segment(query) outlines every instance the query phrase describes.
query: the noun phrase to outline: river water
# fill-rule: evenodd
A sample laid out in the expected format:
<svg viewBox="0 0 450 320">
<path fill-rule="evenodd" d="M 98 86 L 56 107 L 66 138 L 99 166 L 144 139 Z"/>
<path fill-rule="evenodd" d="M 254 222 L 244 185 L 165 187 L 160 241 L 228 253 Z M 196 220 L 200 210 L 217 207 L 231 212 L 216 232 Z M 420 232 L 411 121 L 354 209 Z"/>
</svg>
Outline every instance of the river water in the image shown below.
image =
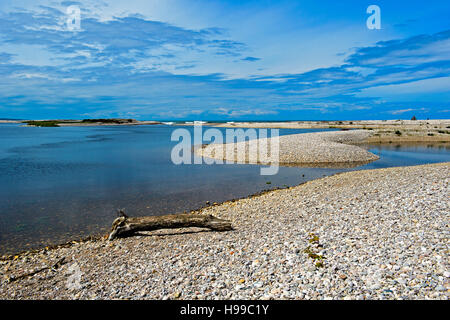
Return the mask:
<svg viewBox="0 0 450 320">
<path fill-rule="evenodd" d="M 174 165 L 171 160 L 171 150 L 177 143 L 170 140 L 174 127 L 161 125 L 143 126 L 106 126 L 49 128 L 23 127 L 17 124 L 0 124 L 0 254 L 13 253 L 50 244 L 54 244 L 105 232 L 111 225 L 117 208 L 124 208 L 128 215 L 157 215 L 187 211 L 205 206 L 206 201 L 219 202 L 247 196 L 264 190 L 296 185 L 309 180 L 343 171 L 450 161 L 450 144 L 422 144 L 365 146 L 368 150 L 381 156 L 380 160 L 357 168 L 339 169 L 280 167 L 278 174 L 271 176 L 260 176 L 260 166 L 240 164 L 224 165 Z M 324 130 L 280 129 L 280 135 Z M 184 127 L 192 132 L 192 128 Z"/>
</svg>

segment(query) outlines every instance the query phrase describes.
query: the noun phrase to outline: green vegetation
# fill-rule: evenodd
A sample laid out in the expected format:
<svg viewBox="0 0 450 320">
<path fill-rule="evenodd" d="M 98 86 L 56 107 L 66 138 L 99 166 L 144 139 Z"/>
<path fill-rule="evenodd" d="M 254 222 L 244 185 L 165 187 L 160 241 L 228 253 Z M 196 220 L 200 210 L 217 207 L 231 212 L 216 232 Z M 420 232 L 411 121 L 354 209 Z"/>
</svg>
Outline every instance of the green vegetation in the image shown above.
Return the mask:
<svg viewBox="0 0 450 320">
<path fill-rule="evenodd" d="M 307 254 L 308 254 L 309 257 L 314 260 L 320 260 L 318 261 L 325 259 L 325 257 L 316 253 L 313 252 L 309 246 L 308 248 L 303 251 Z"/>
<path fill-rule="evenodd" d="M 45 120 L 43 121 L 25 121 L 24 123 L 28 124 L 26 125 L 41 127 L 59 127 L 58 124 L 59 123 L 58 121 L 50 120 Z"/>
<path fill-rule="evenodd" d="M 46 127 L 59 127 L 59 124 L 93 124 L 97 123 L 108 124 L 123 124 L 132 123 L 136 121 L 132 119 L 84 119 L 82 120 L 54 120 L 30 121 L 26 121 L 22 122 L 25 123 L 31 126 Z"/>
<path fill-rule="evenodd" d="M 324 265 L 323 261 L 325 258 L 324 256 L 317 253 L 309 246 L 303 251 L 308 255 L 308 257 L 312 259 L 318 269 L 324 267 Z M 319 236 L 313 233 L 309 234 L 308 242 L 318 248 L 322 246 L 319 243 Z"/>
<path fill-rule="evenodd" d="M 310 242 L 308 243 L 319 243 L 319 238 L 316 234 L 312 233 L 310 233 L 309 237 L 310 237 L 308 241 Z"/>
<path fill-rule="evenodd" d="M 428 133 L 428 136 L 434 136 L 434 134 L 432 133 Z"/>
<path fill-rule="evenodd" d="M 394 132 L 396 133 L 395 134 L 399 136 L 402 135 L 402 132 L 398 130 Z"/>
</svg>

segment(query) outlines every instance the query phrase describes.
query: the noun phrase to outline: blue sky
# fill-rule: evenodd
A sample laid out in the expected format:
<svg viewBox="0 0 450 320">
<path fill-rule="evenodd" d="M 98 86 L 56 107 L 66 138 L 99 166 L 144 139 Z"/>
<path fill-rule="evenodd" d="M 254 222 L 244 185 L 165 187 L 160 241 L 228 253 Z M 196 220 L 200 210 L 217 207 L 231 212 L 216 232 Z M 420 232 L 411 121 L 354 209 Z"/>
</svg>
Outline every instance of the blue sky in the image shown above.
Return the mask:
<svg viewBox="0 0 450 320">
<path fill-rule="evenodd" d="M 121 117 L 141 119 L 235 120 L 382 119 L 439 118 L 450 119 L 450 2 L 439 0 L 417 1 L 367 1 L 361 0 L 323 1 L 248 1 L 176 0 L 85 1 L 1 0 L 0 8 L 0 118 L 23 118 L 27 119 Z M 81 30 L 72 31 L 67 28 L 66 8 L 73 4 L 81 9 Z M 369 30 L 366 25 L 368 6 L 374 4 L 381 8 L 381 30 Z"/>
</svg>

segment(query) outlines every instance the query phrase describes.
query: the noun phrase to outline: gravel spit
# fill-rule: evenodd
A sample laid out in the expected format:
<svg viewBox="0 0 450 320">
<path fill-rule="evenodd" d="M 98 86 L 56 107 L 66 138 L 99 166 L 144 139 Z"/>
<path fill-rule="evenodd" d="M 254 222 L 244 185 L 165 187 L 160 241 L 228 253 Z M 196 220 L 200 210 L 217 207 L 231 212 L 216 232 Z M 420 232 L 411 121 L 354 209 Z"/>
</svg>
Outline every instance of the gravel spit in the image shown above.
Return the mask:
<svg viewBox="0 0 450 320">
<path fill-rule="evenodd" d="M 198 229 L 169 230 L 147 233 L 134 237 L 112 241 L 89 241 L 62 248 L 19 255 L 13 259 L 0 261 L 0 299 L 7 299 L 443 299 L 447 300 L 450 296 L 449 239 L 449 193 L 450 163 L 349 172 L 308 182 L 302 185 L 208 207 L 194 214 L 212 214 L 232 221 L 236 230 L 225 232 L 211 232 Z M 9 283 L 8 278 L 54 264 L 64 256 L 67 262 L 55 270 L 45 270 L 29 277 Z"/>
<path fill-rule="evenodd" d="M 367 130 L 353 130 L 351 131 L 343 131 L 321 132 L 287 135 L 279 137 L 279 159 L 268 153 L 268 160 L 260 159 L 258 153 L 262 145 L 267 145 L 269 150 L 272 146 L 276 146 L 274 138 L 265 138 L 253 140 L 256 152 L 249 152 L 250 148 L 248 141 L 231 144 L 210 144 L 194 150 L 196 154 L 203 157 L 221 160 L 229 160 L 236 161 L 240 163 L 277 163 L 281 165 L 296 166 L 324 166 L 322 167 L 357 165 L 370 162 L 379 159 L 379 157 L 358 146 L 351 144 L 361 143 L 365 141 L 373 134 Z M 248 156 L 253 154 L 253 159 Z"/>
</svg>

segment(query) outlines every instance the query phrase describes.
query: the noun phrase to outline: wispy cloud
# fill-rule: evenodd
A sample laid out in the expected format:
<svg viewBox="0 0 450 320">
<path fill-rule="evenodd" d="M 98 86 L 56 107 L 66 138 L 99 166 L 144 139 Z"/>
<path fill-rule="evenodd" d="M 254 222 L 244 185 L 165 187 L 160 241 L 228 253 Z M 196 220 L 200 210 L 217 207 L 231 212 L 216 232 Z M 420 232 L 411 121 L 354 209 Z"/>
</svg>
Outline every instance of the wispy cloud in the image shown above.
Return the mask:
<svg viewBox="0 0 450 320">
<path fill-rule="evenodd" d="M 258 58 L 249 56 L 244 58 L 243 58 L 240 60 L 252 62 L 257 61 L 262 59 Z"/>
<path fill-rule="evenodd" d="M 256 66 L 263 69 L 269 59 L 263 57 L 248 44 L 232 38 L 224 28 L 212 27 L 192 29 L 161 21 L 156 21 L 137 14 L 127 14 L 108 18 L 100 17 L 90 10 L 83 11 L 82 30 L 75 32 L 66 29 L 64 6 L 78 3 L 66 1 L 56 7 L 40 6 L 33 10 L 11 10 L 0 14 L 0 104 L 8 113 L 34 116 L 54 112 L 55 116 L 118 115 L 131 114 L 137 117 L 217 117 L 234 118 L 308 116 L 364 115 L 368 117 L 379 117 L 387 114 L 398 115 L 410 112 L 439 112 L 448 108 L 450 63 L 450 30 L 386 41 L 380 41 L 368 46 L 350 48 L 341 63 L 300 73 L 258 74 Z M 232 71 L 224 67 L 221 72 L 211 72 L 210 67 L 225 62 L 239 70 L 240 77 L 230 76 Z"/>
<path fill-rule="evenodd" d="M 414 112 L 421 111 L 425 111 L 428 109 L 424 108 L 417 109 L 411 108 L 407 108 L 409 109 L 392 110 L 387 113 L 389 113 L 393 115 L 400 115 L 406 113 L 411 113 L 413 110 Z"/>
<path fill-rule="evenodd" d="M 230 56 L 239 56 L 245 49 L 245 45 L 237 41 L 221 38 L 221 30 L 216 28 L 210 28 L 198 30 L 189 30 L 158 21 L 151 21 L 135 16 L 117 17 L 112 20 L 103 21 L 90 17 L 83 17 L 80 31 L 70 31 L 65 24 L 67 17 L 65 12 L 50 7 L 41 7 L 41 11 L 37 12 L 26 11 L 9 13 L 0 15 L 0 27 L 3 44 L 12 45 L 37 45 L 45 47 L 53 55 L 53 59 L 72 65 L 83 63 L 119 64 L 124 65 L 155 57 L 151 51 L 163 50 L 157 56 L 177 58 L 176 54 L 179 49 L 200 52 L 207 51 L 211 54 Z"/>
</svg>

